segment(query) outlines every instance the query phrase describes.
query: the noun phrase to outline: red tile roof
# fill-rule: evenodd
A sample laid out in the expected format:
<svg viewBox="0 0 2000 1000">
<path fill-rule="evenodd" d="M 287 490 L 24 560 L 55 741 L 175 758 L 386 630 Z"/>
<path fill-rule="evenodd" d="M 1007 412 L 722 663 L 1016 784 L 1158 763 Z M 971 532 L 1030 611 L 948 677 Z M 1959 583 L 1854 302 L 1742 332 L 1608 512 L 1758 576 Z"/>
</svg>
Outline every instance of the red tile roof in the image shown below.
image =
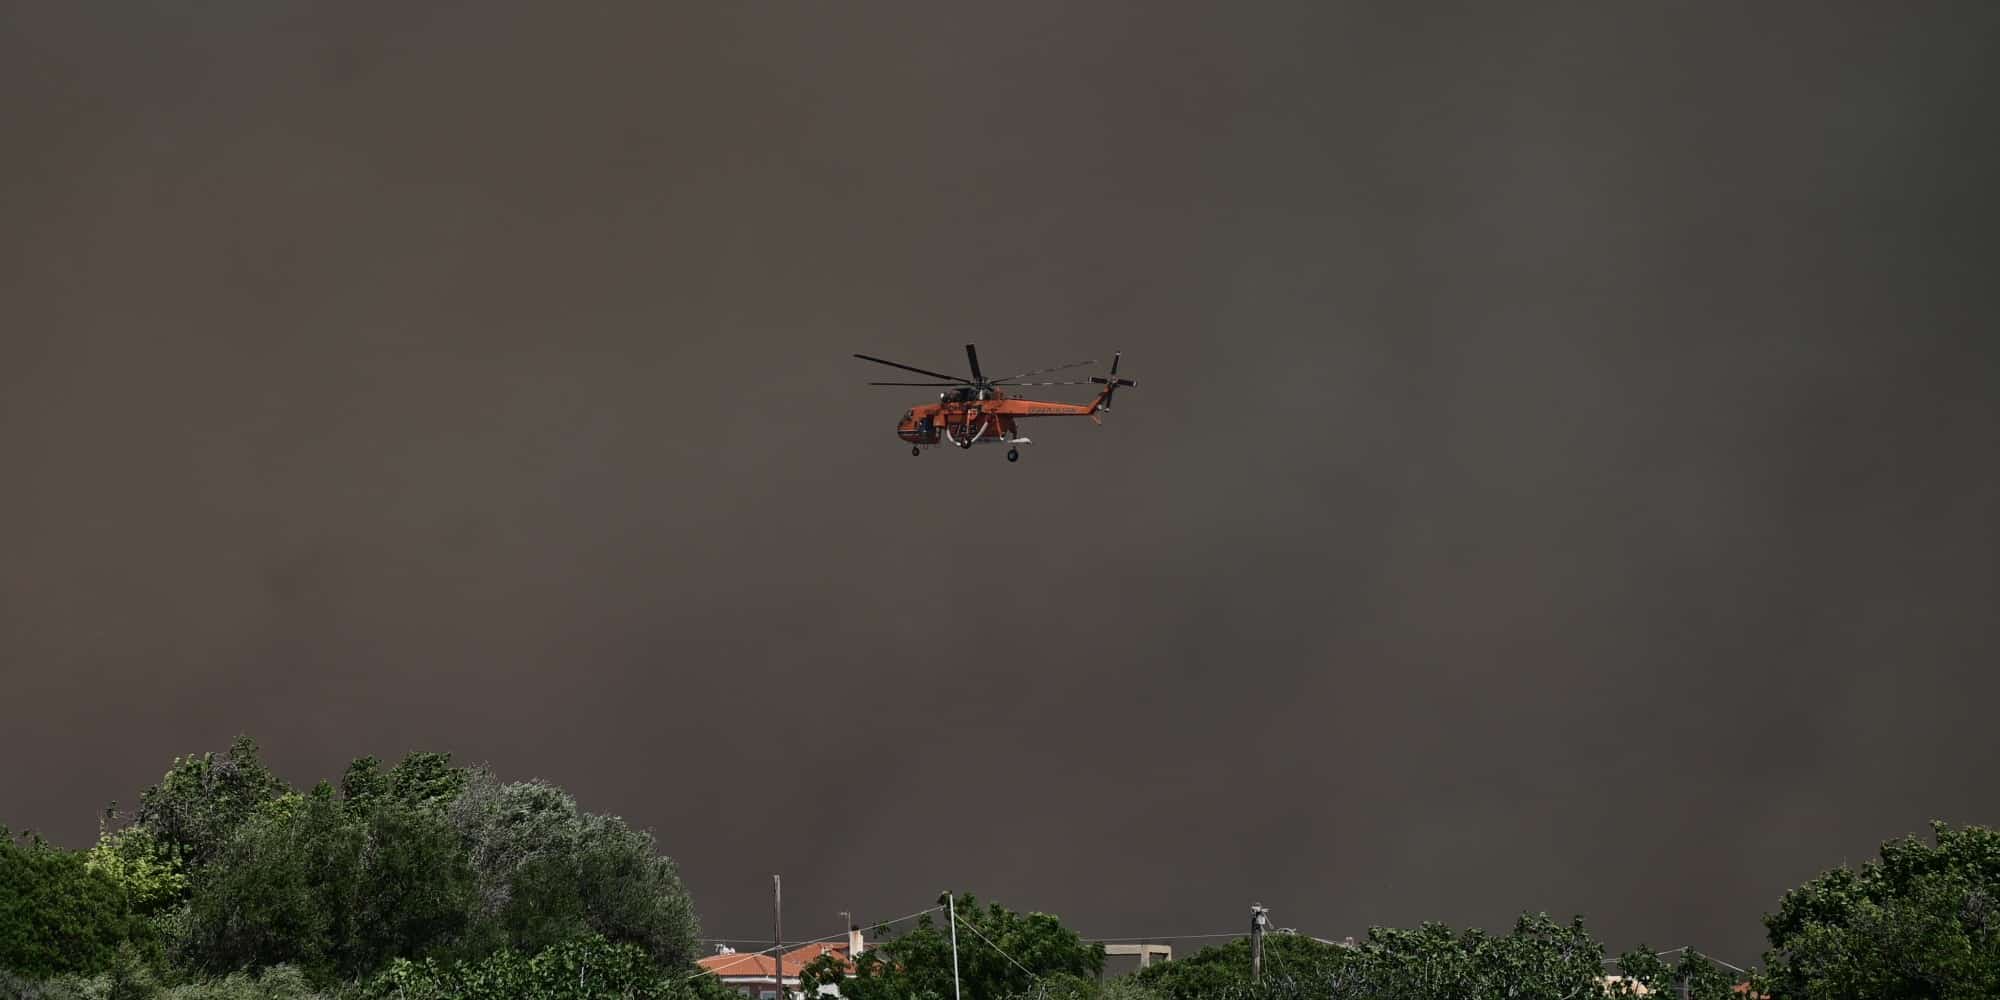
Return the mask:
<svg viewBox="0 0 2000 1000">
<path fill-rule="evenodd" d="M 704 957 L 697 962 L 702 968 L 722 977 L 773 977 L 774 963 L 769 953 L 727 953 Z M 784 953 L 784 970 L 787 978 L 796 978 L 804 965 L 827 953 L 833 953 L 844 965 L 848 964 L 848 946 L 844 943 L 814 943 L 789 950 Z"/>
</svg>

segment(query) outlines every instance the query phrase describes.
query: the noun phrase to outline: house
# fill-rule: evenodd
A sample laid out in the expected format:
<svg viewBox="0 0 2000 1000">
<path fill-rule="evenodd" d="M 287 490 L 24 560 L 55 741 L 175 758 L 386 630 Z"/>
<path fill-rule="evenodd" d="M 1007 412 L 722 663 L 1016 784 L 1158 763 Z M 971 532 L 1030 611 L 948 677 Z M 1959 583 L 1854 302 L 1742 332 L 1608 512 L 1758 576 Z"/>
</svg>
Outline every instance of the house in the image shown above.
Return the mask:
<svg viewBox="0 0 2000 1000">
<path fill-rule="evenodd" d="M 1619 975 L 1607 975 L 1600 979 L 1608 991 L 1616 991 L 1621 984 L 1624 988 L 1625 995 L 1638 996 L 1648 996 L 1656 992 L 1649 989 L 1635 979 Z M 1765 994 L 1751 994 L 1751 983 L 1743 982 L 1732 986 L 1733 992 L 1760 1000 L 1769 1000 Z"/>
<path fill-rule="evenodd" d="M 780 1000 L 780 988 L 786 1000 L 800 996 L 800 970 L 807 964 L 827 954 L 834 955 L 851 976 L 853 967 L 852 956 L 862 953 L 866 945 L 860 930 L 850 930 L 846 943 L 811 943 L 783 952 L 782 985 L 778 979 L 778 968 L 768 951 L 757 953 L 740 953 L 726 947 L 718 948 L 719 953 L 699 959 L 698 966 L 716 976 L 723 983 L 755 1000 Z M 821 987 L 822 995 L 838 996 L 837 988 Z"/>
</svg>

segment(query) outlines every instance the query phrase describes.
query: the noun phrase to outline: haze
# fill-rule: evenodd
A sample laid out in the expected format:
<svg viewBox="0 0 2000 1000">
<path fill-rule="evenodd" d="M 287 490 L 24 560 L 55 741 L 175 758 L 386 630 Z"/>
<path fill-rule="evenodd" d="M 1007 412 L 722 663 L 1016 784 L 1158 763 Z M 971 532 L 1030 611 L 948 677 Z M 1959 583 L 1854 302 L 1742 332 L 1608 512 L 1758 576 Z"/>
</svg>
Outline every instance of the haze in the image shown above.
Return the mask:
<svg viewBox="0 0 2000 1000">
<path fill-rule="evenodd" d="M 79 846 L 172 760 L 250 732 L 295 785 L 336 777 L 348 757 L 433 749 L 572 788 L 584 805 L 657 828 L 716 938 L 767 934 L 769 874 L 783 873 L 791 938 L 919 909 L 948 887 L 1054 913 L 1092 937 L 1235 932 L 1255 900 L 1280 924 L 1331 938 L 1426 920 L 1502 928 L 1522 909 L 1583 914 L 1610 947 L 1691 945 L 1746 965 L 1784 889 L 1935 819 L 1992 825 L 1996 623 L 1995 64 L 2000 8 L 1989 4 L 1530 5 L 1178 4 L 28 4 L 0 8 L 0 653 L 9 764 L 0 770 L 0 821 Z M 1123 352 L 1130 389 L 1107 420 L 1038 423 L 1018 465 L 994 449 L 909 456 L 893 425 L 926 390 L 870 389 L 855 350 L 956 371 L 970 341 L 995 373 Z"/>
</svg>

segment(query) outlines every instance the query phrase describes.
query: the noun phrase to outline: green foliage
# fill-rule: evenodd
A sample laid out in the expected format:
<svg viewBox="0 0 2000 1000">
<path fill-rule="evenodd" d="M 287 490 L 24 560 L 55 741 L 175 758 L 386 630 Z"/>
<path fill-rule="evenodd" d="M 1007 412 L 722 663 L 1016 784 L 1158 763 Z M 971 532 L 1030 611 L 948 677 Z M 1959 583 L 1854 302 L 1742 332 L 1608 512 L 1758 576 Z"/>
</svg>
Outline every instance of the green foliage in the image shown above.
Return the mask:
<svg viewBox="0 0 2000 1000">
<path fill-rule="evenodd" d="M 1687 983 L 1689 1000 L 1734 1000 L 1739 979 L 1721 966 L 1691 949 L 1682 951 L 1678 963 L 1670 963 L 1643 946 L 1620 955 L 1617 965 L 1625 980 L 1614 985 L 1609 995 L 1616 998 L 1650 995 L 1677 996 L 1682 982 Z"/>
<path fill-rule="evenodd" d="M 297 964 L 318 974 L 354 978 L 370 973 L 394 956 L 422 956 L 456 945 L 472 911 L 473 881 L 457 836 L 441 818 L 392 796 L 343 801 L 324 783 L 293 807 L 260 813 L 245 824 L 200 883 L 191 899 L 182 956 L 194 968 L 216 973 L 283 963 Z"/>
<path fill-rule="evenodd" d="M 691 968 L 687 968 L 675 973 L 684 994 L 675 994 L 685 1000 L 744 1000 L 744 994 L 733 987 L 726 985 L 713 975 L 703 974 Z"/>
<path fill-rule="evenodd" d="M 35 837 L 19 842 L 0 826 L 0 968 L 36 977 L 68 972 L 94 972 L 109 965 L 125 942 L 145 929 L 132 912 L 127 895 L 115 878 L 91 869 L 85 853 L 58 849 Z"/>
<path fill-rule="evenodd" d="M 121 887 L 135 913 L 146 914 L 160 912 L 183 898 L 190 883 L 185 867 L 172 850 L 148 829 L 137 825 L 102 833 L 98 843 L 85 854 L 85 865 L 91 871 L 107 878 Z"/>
<path fill-rule="evenodd" d="M 158 1000 L 331 1000 L 332 994 L 315 990 L 303 970 L 291 965 L 276 965 L 254 973 L 239 972 L 220 979 L 199 981 L 169 988 L 156 994 Z"/>
<path fill-rule="evenodd" d="M 807 995 L 814 995 L 821 986 L 827 984 L 841 984 L 846 977 L 846 965 L 839 956 L 831 952 L 825 952 L 806 963 L 800 970 L 801 988 Z"/>
<path fill-rule="evenodd" d="M 1291 934 L 1266 937 L 1263 982 L 1251 984 L 1249 946 L 1243 939 L 1205 950 L 1188 959 L 1152 966 L 1131 976 L 1135 984 L 1171 1000 L 1375 1000 L 1463 1000 L 1467 998 L 1514 998 L 1518 1000 L 1570 1000 L 1602 996 L 1602 949 L 1577 920 L 1563 926 L 1540 914 L 1522 916 L 1508 935 L 1494 935 L 1478 930 L 1457 932 L 1437 923 L 1413 929 L 1374 929 L 1355 947 L 1330 946 Z"/>
<path fill-rule="evenodd" d="M 431 810 L 443 809 L 458 797 L 470 780 L 471 772 L 466 769 L 451 767 L 449 753 L 415 752 L 408 755 L 387 774 L 388 793 L 412 807 Z"/>
<path fill-rule="evenodd" d="M 18 845 L 0 833 L 0 968 L 32 978 L 0 980 L 0 1000 L 13 996 L 109 998 L 311 996 L 313 984 L 360 983 L 394 963 L 409 984 L 510 982 L 527 996 L 636 995 L 696 998 L 731 992 L 710 978 L 690 984 L 697 926 L 691 901 L 672 861 L 660 855 L 653 837 L 615 817 L 586 813 L 562 790 L 540 782 L 501 784 L 486 773 L 454 767 L 445 753 L 412 753 L 390 769 L 371 756 L 352 761 L 336 789 L 324 782 L 304 795 L 290 790 L 261 763 L 254 742 L 243 736 L 226 751 L 179 758 L 159 783 L 144 792 L 133 824 L 104 832 L 88 852 L 63 852 L 37 840 Z"/>
<path fill-rule="evenodd" d="M 1149 966 L 1127 977 L 1136 984 L 1170 1000 L 1192 1000 L 1249 991 L 1252 948 L 1247 938 L 1238 938 L 1224 944 L 1207 947 L 1187 957 Z M 1307 981 L 1330 978 L 1356 960 L 1354 952 L 1346 947 L 1327 944 L 1302 935 L 1280 933 L 1267 935 L 1264 942 L 1265 969 L 1268 978 Z"/>
<path fill-rule="evenodd" d="M 391 797 L 411 807 L 431 811 L 442 810 L 458 797 L 471 779 L 471 770 L 451 766 L 449 753 L 413 752 L 387 772 L 382 771 L 380 760 L 371 755 L 353 759 L 343 775 L 340 786 L 342 797 L 349 802 L 372 802 Z"/>
<path fill-rule="evenodd" d="M 594 935 L 557 943 L 530 956 L 507 948 L 475 962 L 394 961 L 370 987 L 369 995 L 386 1000 L 599 1000 L 603 998 L 659 998 L 663 1000 L 692 1000 L 695 996 L 684 973 L 662 973 L 643 949 Z"/>
<path fill-rule="evenodd" d="M 1068 974 L 1058 974 L 1039 981 L 1032 989 L 1018 996 L 1019 1000 L 1163 1000 L 1164 994 L 1139 983 L 1131 975 L 1105 981 Z"/>
<path fill-rule="evenodd" d="M 350 802 L 372 802 L 388 794 L 388 779 L 381 769 L 379 759 L 370 754 L 351 761 L 341 780 L 341 797 Z"/>
<path fill-rule="evenodd" d="M 178 957 L 191 968 L 215 974 L 279 963 L 295 964 L 322 978 L 369 976 L 392 958 L 474 958 L 504 947 L 529 955 L 590 934 L 637 946 L 662 968 L 692 964 L 696 927 L 693 906 L 671 860 L 660 856 L 653 838 L 615 818 L 586 813 L 562 790 L 539 782 L 501 784 L 486 773 L 451 767 L 449 755 L 415 752 L 386 772 L 372 756 L 356 759 L 342 776 L 340 794 L 324 783 L 306 795 L 270 791 L 260 780 L 257 795 L 217 794 L 204 798 L 190 790 L 234 787 L 211 777 L 218 767 L 211 756 L 183 760 L 148 800 L 157 805 L 148 816 L 225 815 L 235 817 L 233 831 L 198 874 L 185 911 L 169 916 Z M 247 774 L 255 748 L 240 740 L 234 771 Z"/>
<path fill-rule="evenodd" d="M 257 811 L 259 806 L 284 794 L 288 789 L 260 760 L 254 740 L 240 735 L 225 753 L 177 758 L 161 782 L 142 792 L 135 822 L 152 834 L 165 849 L 192 868 L 203 867 L 220 855 L 237 829 Z"/>
<path fill-rule="evenodd" d="M 1974 826 L 1955 829 L 1936 822 L 1933 845 L 1911 837 L 1883 844 L 1880 860 L 1865 864 L 1858 872 L 1845 868 L 1831 870 L 1786 894 L 1777 913 L 1765 918 L 1772 949 L 1766 955 L 1772 995 L 1781 998 L 1900 1000 L 1963 1000 L 2000 996 L 2000 831 Z"/>
<path fill-rule="evenodd" d="M 1051 915 L 1038 913 L 1018 914 L 992 902 L 982 909 L 970 895 L 958 897 L 959 941 L 959 975 L 966 997 L 1002 997 L 1028 992 L 1042 979 L 1053 977 L 1094 977 L 1101 972 L 1104 956 L 1102 945 L 1086 942 Z M 953 996 L 951 928 L 939 926 L 926 914 L 907 934 L 886 938 L 855 961 L 855 978 L 840 982 L 841 995 L 855 1000 L 942 1000 Z M 838 966 L 816 960 L 808 991 L 829 980 Z"/>
<path fill-rule="evenodd" d="M 162 985 L 144 964 L 125 964 L 92 976 L 67 976 L 45 981 L 12 979 L 0 973 L 0 1000 L 333 1000 L 333 994 L 315 991 L 302 971 L 292 966 L 275 966 L 256 973 L 234 973 L 224 978 L 203 980 L 171 986 Z"/>
<path fill-rule="evenodd" d="M 1603 947 L 1585 931 L 1580 917 L 1563 926 L 1542 914 L 1520 916 L 1512 932 L 1501 937 L 1470 929 L 1454 937 L 1440 925 L 1428 925 L 1419 931 L 1372 931 L 1360 948 L 1365 960 L 1378 970 L 1376 979 L 1396 995 L 1417 998 L 1478 996 L 1548 998 L 1584 996 L 1597 989 L 1603 973 Z M 1446 977 L 1436 974 L 1439 968 L 1452 970 Z"/>
<path fill-rule="evenodd" d="M 671 859 L 661 856 L 651 834 L 632 829 L 619 818 L 586 813 L 560 788 L 540 782 L 500 783 L 484 772 L 472 774 L 445 813 L 468 850 L 478 900 L 476 940 L 503 943 L 520 952 L 536 952 L 564 940 L 592 934 L 638 946 L 663 968 L 691 965 L 696 953 L 697 922 L 691 900 Z"/>
</svg>

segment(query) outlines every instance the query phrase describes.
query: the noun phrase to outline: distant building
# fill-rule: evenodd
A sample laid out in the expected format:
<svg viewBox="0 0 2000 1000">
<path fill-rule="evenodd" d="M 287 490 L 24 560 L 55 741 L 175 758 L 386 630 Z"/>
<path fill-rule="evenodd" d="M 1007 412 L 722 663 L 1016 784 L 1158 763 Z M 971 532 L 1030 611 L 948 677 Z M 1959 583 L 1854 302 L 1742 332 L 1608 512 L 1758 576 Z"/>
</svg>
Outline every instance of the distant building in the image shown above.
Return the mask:
<svg viewBox="0 0 2000 1000">
<path fill-rule="evenodd" d="M 1139 968 L 1145 968 L 1156 961 L 1172 961 L 1173 951 L 1171 945 L 1163 943 L 1105 943 L 1103 947 L 1106 958 L 1135 957 Z"/>
<path fill-rule="evenodd" d="M 755 1000 L 791 1000 L 800 996 L 802 967 L 824 955 L 833 954 L 849 975 L 853 974 L 853 957 L 865 951 L 865 941 L 860 930 L 851 930 L 846 943 L 814 943 L 791 949 L 784 953 L 782 984 L 777 978 L 777 964 L 769 953 L 742 953 L 723 947 L 716 954 L 699 959 L 698 966 L 716 976 L 723 983 Z M 820 995 L 839 997 L 837 988 L 822 986 Z"/>
</svg>

